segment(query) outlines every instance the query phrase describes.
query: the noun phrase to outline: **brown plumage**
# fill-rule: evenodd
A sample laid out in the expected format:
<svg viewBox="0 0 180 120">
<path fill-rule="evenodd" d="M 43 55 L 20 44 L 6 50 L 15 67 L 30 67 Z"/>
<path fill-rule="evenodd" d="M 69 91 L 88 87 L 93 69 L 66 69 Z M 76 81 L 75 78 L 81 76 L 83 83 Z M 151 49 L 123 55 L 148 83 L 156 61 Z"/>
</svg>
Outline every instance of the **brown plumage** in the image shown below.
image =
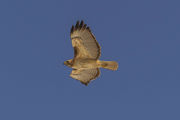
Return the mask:
<svg viewBox="0 0 180 120">
<path fill-rule="evenodd" d="M 100 71 L 99 68 L 104 68 L 112 70 L 117 70 L 118 66 L 118 63 L 113 61 L 100 61 L 99 58 L 101 54 L 100 46 L 96 40 L 89 27 L 82 21 L 81 22 L 77 21 L 76 25 L 71 27 L 71 34 L 70 34 L 72 41 L 72 45 L 74 48 L 74 58 L 66 61 L 65 60 L 64 64 L 72 68 L 73 68 L 72 73 L 69 75 L 73 78 L 78 80 L 85 85 L 89 85 L 87 84 L 92 80 L 96 78 L 100 75 Z"/>
</svg>

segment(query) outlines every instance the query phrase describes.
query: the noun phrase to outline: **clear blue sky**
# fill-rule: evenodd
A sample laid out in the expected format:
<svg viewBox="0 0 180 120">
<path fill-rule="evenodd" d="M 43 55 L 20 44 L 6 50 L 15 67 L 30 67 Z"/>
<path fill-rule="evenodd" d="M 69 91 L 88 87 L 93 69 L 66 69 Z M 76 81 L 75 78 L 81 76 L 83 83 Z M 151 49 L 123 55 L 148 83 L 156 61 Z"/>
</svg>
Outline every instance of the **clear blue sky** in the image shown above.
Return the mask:
<svg viewBox="0 0 180 120">
<path fill-rule="evenodd" d="M 0 3 L 0 120 L 97 120 L 180 120 L 180 21 L 180 0 L 89 0 L 1 0 Z M 70 28 L 78 20 L 83 20 L 89 25 L 97 40 L 102 47 L 102 60 L 113 60 L 118 61 L 120 68 L 116 71 L 112 71 L 101 69 L 101 76 L 86 87 L 79 82 L 69 77 L 71 69 L 62 64 L 64 61 L 73 57 L 73 50 L 70 38 Z"/>
</svg>

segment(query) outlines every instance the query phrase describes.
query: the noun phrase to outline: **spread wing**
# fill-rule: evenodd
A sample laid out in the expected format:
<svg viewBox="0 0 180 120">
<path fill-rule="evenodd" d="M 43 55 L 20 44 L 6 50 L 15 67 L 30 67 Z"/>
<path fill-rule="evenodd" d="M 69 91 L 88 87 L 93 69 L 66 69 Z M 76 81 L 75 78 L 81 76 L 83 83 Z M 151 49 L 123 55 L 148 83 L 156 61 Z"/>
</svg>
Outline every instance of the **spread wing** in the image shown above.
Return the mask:
<svg viewBox="0 0 180 120">
<path fill-rule="evenodd" d="M 74 48 L 74 58 L 87 58 L 98 59 L 100 56 L 100 47 L 91 31 L 89 27 L 86 26 L 82 20 L 80 24 L 78 20 L 75 26 L 76 27 L 72 26 L 71 30 L 71 34 L 72 44 Z"/>
<path fill-rule="evenodd" d="M 89 82 L 94 79 L 100 75 L 100 72 L 98 68 L 94 69 L 83 69 L 73 70 L 71 74 L 70 75 L 71 77 L 77 80 L 80 80 L 80 82 L 86 85 L 88 85 Z"/>
</svg>

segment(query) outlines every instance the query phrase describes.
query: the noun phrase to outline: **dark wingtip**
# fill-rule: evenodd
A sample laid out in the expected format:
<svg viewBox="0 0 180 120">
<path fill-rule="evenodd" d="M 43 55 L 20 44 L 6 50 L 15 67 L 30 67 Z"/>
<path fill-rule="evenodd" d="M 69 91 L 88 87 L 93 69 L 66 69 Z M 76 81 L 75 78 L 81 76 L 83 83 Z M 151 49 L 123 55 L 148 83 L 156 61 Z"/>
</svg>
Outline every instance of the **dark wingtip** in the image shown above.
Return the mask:
<svg viewBox="0 0 180 120">
<path fill-rule="evenodd" d="M 89 27 L 85 28 L 91 32 L 90 28 Z"/>
<path fill-rule="evenodd" d="M 82 28 L 84 24 L 83 20 L 81 20 L 81 22 L 79 26 L 80 30 Z"/>
<path fill-rule="evenodd" d="M 72 34 L 75 30 L 85 30 L 86 29 L 90 31 L 91 32 L 90 28 L 89 28 L 86 23 L 85 25 L 83 20 L 79 21 L 80 20 L 77 21 L 75 26 L 72 26 L 71 31 Z"/>
<path fill-rule="evenodd" d="M 74 29 L 74 28 L 73 24 L 71 28 L 71 33 L 73 33 Z"/>
<path fill-rule="evenodd" d="M 82 82 L 82 81 L 80 82 L 86 86 L 88 86 L 88 83 L 90 82 Z"/>
<path fill-rule="evenodd" d="M 87 25 L 88 24 L 84 24 L 82 28 L 84 29 L 82 30 L 86 29 Z"/>
<path fill-rule="evenodd" d="M 75 29 L 78 29 L 80 22 L 78 20 L 75 26 Z"/>
</svg>

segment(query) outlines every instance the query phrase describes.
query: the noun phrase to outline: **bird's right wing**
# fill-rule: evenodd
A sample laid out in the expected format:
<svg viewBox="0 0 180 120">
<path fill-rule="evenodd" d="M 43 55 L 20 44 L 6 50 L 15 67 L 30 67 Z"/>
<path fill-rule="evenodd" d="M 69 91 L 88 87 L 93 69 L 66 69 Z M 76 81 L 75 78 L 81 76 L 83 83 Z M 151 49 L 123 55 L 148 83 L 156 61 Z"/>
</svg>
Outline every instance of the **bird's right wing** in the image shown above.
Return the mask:
<svg viewBox="0 0 180 120">
<path fill-rule="evenodd" d="M 80 80 L 81 83 L 85 85 L 88 85 L 89 82 L 94 79 L 100 75 L 100 72 L 98 68 L 94 68 L 96 69 L 85 69 L 73 70 L 70 75 L 71 77 L 77 80 Z"/>
</svg>

